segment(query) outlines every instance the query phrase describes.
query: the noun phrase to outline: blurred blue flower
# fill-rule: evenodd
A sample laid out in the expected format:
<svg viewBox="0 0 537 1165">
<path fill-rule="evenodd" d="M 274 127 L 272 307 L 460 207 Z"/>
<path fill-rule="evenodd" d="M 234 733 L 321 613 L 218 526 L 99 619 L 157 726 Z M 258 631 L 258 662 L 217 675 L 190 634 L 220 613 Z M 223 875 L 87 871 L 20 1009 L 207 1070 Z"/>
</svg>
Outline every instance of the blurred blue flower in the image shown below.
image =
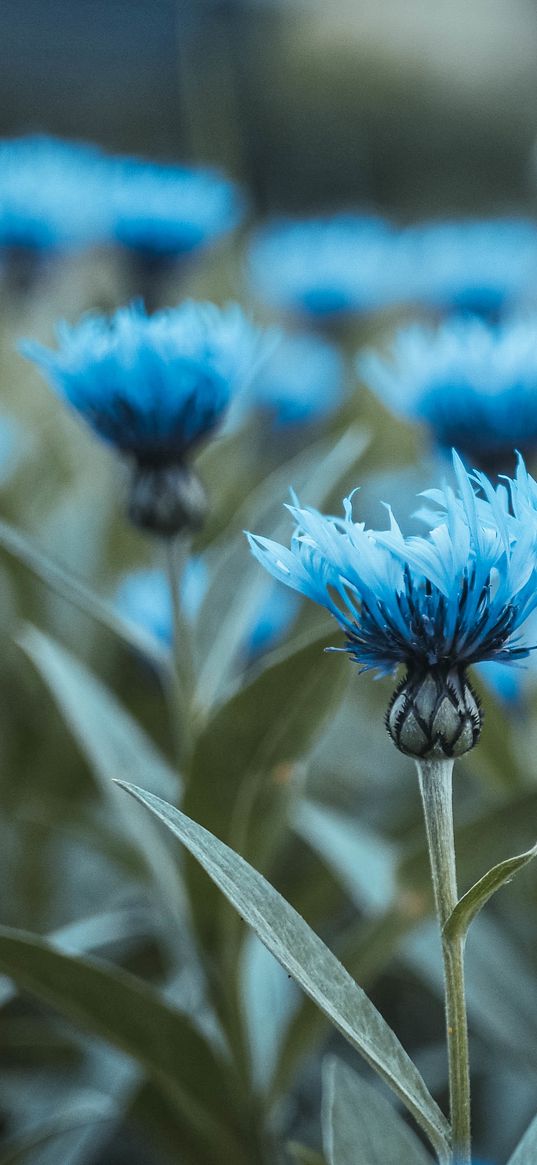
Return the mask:
<svg viewBox="0 0 537 1165">
<path fill-rule="evenodd" d="M 332 217 L 303 220 L 282 219 L 274 221 L 258 231 L 252 241 L 249 253 L 249 272 L 253 286 L 262 298 L 280 308 L 317 317 L 337 316 L 344 313 L 372 311 L 405 299 L 405 286 L 399 277 L 397 233 L 380 218 L 340 213 Z"/>
<path fill-rule="evenodd" d="M 11 248 L 26 248 L 40 251 L 88 245 L 108 238 L 110 233 L 110 215 L 104 175 L 105 158 L 96 147 L 38 135 L 0 142 L 0 246 Z"/>
<path fill-rule="evenodd" d="M 62 322 L 58 328 L 59 347 L 55 352 L 30 340 L 21 344 L 21 351 L 41 368 L 49 381 L 101 437 L 142 463 L 181 462 L 188 450 L 217 426 L 233 392 L 254 367 L 259 345 L 259 335 L 236 304 L 221 309 L 211 304 L 191 302 L 148 316 L 139 303 L 118 310 L 110 319 L 87 314 L 74 328 Z"/>
<path fill-rule="evenodd" d="M 212 242 L 239 224 L 244 212 L 244 200 L 237 187 L 217 170 L 146 162 L 139 159 L 121 159 L 112 164 L 110 176 L 110 194 L 112 213 L 112 233 L 118 242 L 147 256 L 173 257 L 179 256 Z"/>
<path fill-rule="evenodd" d="M 403 248 L 406 252 L 407 298 L 443 309 L 469 311 L 486 315 L 519 303 L 537 292 L 537 223 L 524 219 L 500 218 L 489 220 L 461 220 L 427 222 L 408 229 L 405 233 Z"/>
<path fill-rule="evenodd" d="M 525 318 L 507 320 L 495 326 L 475 317 L 453 317 L 434 330 L 427 326 L 413 325 L 400 330 L 396 335 L 388 359 L 370 350 L 358 355 L 357 369 L 364 381 L 392 411 L 427 423 L 440 445 L 449 448 L 454 445 L 476 460 L 493 460 L 518 448 L 527 451 L 537 446 L 537 319 Z"/>
<path fill-rule="evenodd" d="M 307 333 L 283 335 L 259 370 L 252 383 L 249 395 L 252 402 L 270 414 L 277 429 L 324 419 L 337 408 L 342 399 L 344 387 L 344 366 L 342 357 L 337 347 L 318 336 Z"/>
<path fill-rule="evenodd" d="M 346 499 L 343 518 L 328 517 L 296 505 L 289 508 L 297 526 L 289 549 L 258 535 L 248 536 L 254 555 L 275 578 L 326 607 L 346 634 L 345 652 L 365 670 L 374 669 L 380 674 L 393 673 L 399 664 L 405 664 L 410 674 L 446 674 L 487 658 L 513 662 L 530 654 L 515 634 L 537 604 L 537 522 L 522 521 L 507 512 L 504 486 L 497 495 L 482 474 L 479 479 L 484 495 L 478 499 L 474 481 L 454 453 L 454 468 L 459 490 L 457 495 L 450 489 L 430 491 L 429 496 L 444 508 L 438 523 L 424 536 L 404 537 L 392 515 L 389 531 L 372 531 L 353 521 L 351 499 Z"/>
<path fill-rule="evenodd" d="M 152 635 L 165 646 L 171 646 L 173 635 L 173 612 L 168 579 L 164 571 L 157 569 L 141 569 L 131 571 L 123 576 L 117 589 L 115 600 L 115 604 L 119 612 L 124 618 L 141 627 Z M 208 585 L 208 574 L 204 561 L 198 556 L 193 556 L 188 560 L 181 582 L 181 598 L 183 614 L 190 623 L 194 623 L 206 593 Z"/>
<path fill-rule="evenodd" d="M 138 569 L 130 572 L 123 577 L 116 592 L 116 606 L 121 615 L 149 632 L 165 646 L 171 646 L 173 635 L 173 614 L 168 580 L 164 572 L 157 569 Z M 269 583 L 243 639 L 242 652 L 246 657 L 256 658 L 276 646 L 282 639 L 296 616 L 299 604 L 297 596 Z M 209 577 L 205 562 L 197 555 L 189 559 L 181 583 L 181 598 L 184 615 L 192 625 L 196 619 L 207 592 Z"/>
</svg>

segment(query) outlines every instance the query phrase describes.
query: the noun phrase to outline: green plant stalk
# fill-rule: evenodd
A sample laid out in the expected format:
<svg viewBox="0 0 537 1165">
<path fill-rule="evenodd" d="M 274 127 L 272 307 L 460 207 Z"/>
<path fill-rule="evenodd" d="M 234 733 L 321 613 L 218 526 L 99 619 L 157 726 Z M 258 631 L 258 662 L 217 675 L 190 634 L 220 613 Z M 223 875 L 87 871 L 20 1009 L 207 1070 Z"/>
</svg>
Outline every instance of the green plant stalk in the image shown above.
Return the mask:
<svg viewBox="0 0 537 1165">
<path fill-rule="evenodd" d="M 189 553 L 189 543 L 183 536 L 165 540 L 166 568 L 172 608 L 173 650 L 172 676 L 168 694 L 171 723 L 175 741 L 178 761 L 184 775 L 186 775 L 191 751 L 192 687 L 193 666 L 190 633 L 190 629 L 184 616 L 181 601 L 181 585 Z"/>
<path fill-rule="evenodd" d="M 470 1094 L 468 1035 L 464 979 L 464 938 L 459 936 L 450 939 L 444 932 L 445 924 L 458 900 L 452 808 L 452 784 L 453 760 L 449 759 L 416 760 L 424 813 L 436 911 L 441 934 L 445 990 L 445 1008 L 449 1070 L 450 1112 L 452 1128 L 454 1165 L 471 1165 Z"/>
</svg>

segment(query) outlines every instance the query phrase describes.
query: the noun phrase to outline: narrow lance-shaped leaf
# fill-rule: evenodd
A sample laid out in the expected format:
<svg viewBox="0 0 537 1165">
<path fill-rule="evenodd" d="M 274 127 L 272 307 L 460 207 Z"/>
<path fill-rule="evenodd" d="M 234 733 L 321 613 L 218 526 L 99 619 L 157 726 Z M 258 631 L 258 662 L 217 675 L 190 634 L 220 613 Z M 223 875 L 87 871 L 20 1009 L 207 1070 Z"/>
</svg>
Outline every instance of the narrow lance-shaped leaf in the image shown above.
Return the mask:
<svg viewBox="0 0 537 1165">
<path fill-rule="evenodd" d="M 157 886 L 166 912 L 166 922 L 172 921 L 176 927 L 175 946 L 180 940 L 183 956 L 189 952 L 186 943 L 188 931 L 185 925 L 188 909 L 177 865 L 154 830 L 141 829 L 135 814 L 124 813 L 121 802 L 125 799 L 116 796 L 112 780 L 121 773 L 130 776 L 145 771 L 147 780 L 160 792 L 175 798 L 179 790 L 179 778 L 152 741 L 108 687 L 84 665 L 53 639 L 27 624 L 17 640 L 38 670 L 53 696 L 67 725 L 87 760 L 103 795 L 110 804 L 115 819 L 123 829 L 126 836 L 143 856 Z"/>
<path fill-rule="evenodd" d="M 141 628 L 123 619 L 109 602 L 97 595 L 93 590 L 31 542 L 25 535 L 4 521 L 0 519 L 0 546 L 51 589 L 111 632 L 124 643 L 145 655 L 162 673 L 169 673 L 171 665 L 169 653 L 162 649 L 156 639 Z"/>
<path fill-rule="evenodd" d="M 263 877 L 227 846 L 172 806 L 151 794 L 123 782 L 119 785 L 141 802 L 179 838 L 262 941 L 340 1031 L 392 1088 L 428 1135 L 442 1162 L 449 1161 L 449 1125 L 429 1092 L 419 1072 L 390 1028 L 365 994 L 331 952 L 300 916 Z"/>
<path fill-rule="evenodd" d="M 522 854 L 506 859 L 492 868 L 461 897 L 445 924 L 444 929 L 445 936 L 451 940 L 465 936 L 472 921 L 494 893 L 511 880 L 513 876 L 531 862 L 537 855 L 537 844 L 529 850 Z"/>
<path fill-rule="evenodd" d="M 214 1051 L 186 1017 L 165 1002 L 154 989 L 119 968 L 85 958 L 60 952 L 42 938 L 0 926 L 0 971 L 14 979 L 19 987 L 49 1005 L 93 1035 L 109 1041 L 115 1047 L 134 1057 L 155 1081 L 171 1095 L 186 1124 L 206 1146 L 220 1146 L 223 1156 L 243 1162 L 239 1146 L 232 1132 L 235 1110 L 229 1064 Z M 219 1151 L 210 1149 L 209 1162 L 220 1165 Z"/>
<path fill-rule="evenodd" d="M 303 756 L 320 729 L 336 698 L 344 678 L 342 669 L 333 666 L 333 658 L 323 655 L 323 649 L 334 641 L 325 633 L 304 644 L 291 656 L 277 654 L 272 664 L 248 682 L 211 716 L 199 736 L 193 753 L 190 776 L 183 803 L 186 814 L 218 834 L 228 843 L 240 848 L 237 837 L 238 812 L 243 791 L 248 796 L 252 789 L 252 782 L 259 773 L 268 774 L 281 764 L 286 766 Z M 193 862 L 187 865 L 187 875 L 198 933 L 207 947 L 211 950 L 217 933 L 220 910 L 219 897 Z M 274 804 L 285 795 L 285 787 L 266 779 L 266 788 L 272 790 Z M 263 846 L 270 838 L 271 820 L 269 813 L 259 824 Z M 248 842 L 252 844 L 255 818 L 249 822 Z"/>
<path fill-rule="evenodd" d="M 322 1113 L 323 1146 L 328 1165 L 355 1165 L 359 1162 L 369 1165 L 432 1165 L 431 1159 L 413 1131 L 408 1127 L 395 1109 L 385 1097 L 340 1060 L 328 1056 L 323 1065 L 323 1090 Z"/>
<path fill-rule="evenodd" d="M 537 1115 L 527 1130 L 519 1144 L 510 1158 L 507 1165 L 534 1165 L 537 1160 Z"/>
</svg>

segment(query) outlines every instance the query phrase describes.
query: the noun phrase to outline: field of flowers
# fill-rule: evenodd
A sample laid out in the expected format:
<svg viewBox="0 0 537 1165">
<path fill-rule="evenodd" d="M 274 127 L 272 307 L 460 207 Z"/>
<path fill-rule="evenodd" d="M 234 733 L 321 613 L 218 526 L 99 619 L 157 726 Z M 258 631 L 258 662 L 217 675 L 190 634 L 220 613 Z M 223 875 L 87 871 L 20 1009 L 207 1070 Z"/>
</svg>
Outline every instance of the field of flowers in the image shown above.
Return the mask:
<svg viewBox="0 0 537 1165">
<path fill-rule="evenodd" d="M 378 142 L 391 122 L 368 73 L 364 135 L 379 139 L 363 186 L 338 171 L 319 122 L 330 179 L 315 160 L 312 111 L 323 109 L 330 68 L 314 72 L 325 43 L 331 68 L 350 68 L 352 45 L 333 44 L 321 18 L 302 50 L 295 22 L 271 44 L 282 79 L 299 78 L 288 125 L 259 115 L 251 71 L 239 58 L 276 8 L 213 5 L 206 83 L 221 93 L 223 59 L 233 82 L 242 147 L 240 166 L 227 110 L 225 148 L 181 149 L 162 160 L 65 135 L 39 118 L 0 139 L 0 872 L 0 1165 L 537 1165 L 537 654 L 537 290 L 537 209 L 505 175 L 511 163 L 504 123 L 486 131 L 504 159 L 491 180 L 493 147 L 442 197 L 415 191 L 394 145 L 391 171 Z M 200 25 L 190 27 L 194 81 L 181 57 L 191 101 L 200 94 Z M 420 125 L 429 146 L 431 109 L 420 111 L 418 85 L 399 123 Z M 335 124 L 353 87 L 347 76 L 330 108 Z M 311 128 L 295 136 L 300 165 L 284 167 L 293 125 Z M 408 177 L 397 203 L 392 190 L 403 170 Z"/>
</svg>

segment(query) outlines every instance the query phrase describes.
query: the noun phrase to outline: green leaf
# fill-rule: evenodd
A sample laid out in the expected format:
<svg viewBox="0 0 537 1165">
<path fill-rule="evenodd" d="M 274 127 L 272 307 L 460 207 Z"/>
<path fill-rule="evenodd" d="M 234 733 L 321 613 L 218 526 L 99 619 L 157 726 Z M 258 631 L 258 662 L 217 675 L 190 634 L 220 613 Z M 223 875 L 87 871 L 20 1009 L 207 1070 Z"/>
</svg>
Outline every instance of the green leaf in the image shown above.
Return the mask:
<svg viewBox="0 0 537 1165">
<path fill-rule="evenodd" d="M 513 876 L 531 862 L 537 855 L 537 844 L 528 851 L 500 862 L 491 869 L 461 897 L 445 924 L 444 929 L 445 936 L 451 940 L 465 936 L 472 921 L 494 893 L 511 880 Z"/>
<path fill-rule="evenodd" d="M 52 1119 L 26 1131 L 5 1145 L 4 1151 L 0 1155 L 0 1165 L 30 1165 L 35 1159 L 35 1151 L 48 1143 L 71 1133 L 81 1131 L 96 1124 L 117 1119 L 117 1115 L 112 1105 L 99 1104 L 73 1106 L 72 1111 L 63 1112 Z"/>
<path fill-rule="evenodd" d="M 262 941 L 338 1029 L 393 1089 L 424 1129 L 443 1160 L 448 1160 L 448 1122 L 432 1098 L 420 1074 L 381 1015 L 333 954 L 297 913 L 263 877 L 217 838 L 174 808 L 153 795 L 120 781 L 122 787 L 151 811 L 179 838 Z"/>
<path fill-rule="evenodd" d="M 334 637 L 323 635 L 309 640 L 290 656 L 285 652 L 218 709 L 206 724 L 197 742 L 192 761 L 190 777 L 182 806 L 186 813 L 236 848 L 243 849 L 244 836 L 257 814 L 251 812 L 245 828 L 243 820 L 252 804 L 255 779 L 261 775 L 261 784 L 267 796 L 263 811 L 261 845 L 266 846 L 273 825 L 278 828 L 278 818 L 271 815 L 271 797 L 273 805 L 286 796 L 291 763 L 303 755 L 319 731 L 339 692 L 345 677 L 339 659 L 322 654 Z M 209 887 L 197 867 L 187 866 L 190 893 L 199 933 L 208 948 L 212 949 L 219 914 L 218 895 Z M 278 780 L 278 768 L 283 777 Z"/>
<path fill-rule="evenodd" d="M 382 917 L 360 922 L 354 926 L 349 934 L 345 935 L 340 947 L 340 956 L 353 976 L 365 985 L 373 982 L 393 956 L 402 938 L 412 925 L 410 919 L 395 909 Z M 282 1042 L 280 1053 L 271 1084 L 271 1101 L 275 1101 L 288 1090 L 301 1060 L 326 1037 L 326 1018 L 312 1003 L 309 997 L 304 997 L 301 1005 L 291 1020 Z"/>
<path fill-rule="evenodd" d="M 196 697 L 198 703 L 205 708 L 211 707 L 230 673 L 235 656 L 262 596 L 266 591 L 266 577 L 249 551 L 244 536 L 244 528 L 268 534 L 275 538 L 287 538 L 289 520 L 283 504 L 288 498 L 291 484 L 308 504 L 321 508 L 361 459 L 370 442 L 370 435 L 360 426 L 352 423 L 335 443 L 333 436 L 317 441 L 277 468 L 256 487 L 249 492 L 220 538 L 222 544 L 213 581 L 208 590 L 199 615 L 199 636 L 202 647 L 200 675 Z"/>
<path fill-rule="evenodd" d="M 124 799 L 116 796 L 112 782 L 117 776 L 138 774 L 140 779 L 149 779 L 156 791 L 175 798 L 179 789 L 178 777 L 159 752 L 153 743 L 109 689 L 79 661 L 51 638 L 28 624 L 18 638 L 19 643 L 41 674 L 98 782 L 99 787 L 128 838 L 144 856 L 147 866 L 160 890 L 163 901 L 174 922 L 184 921 L 184 891 L 176 866 L 155 830 L 142 829 L 134 814 L 124 814 L 122 803 Z"/>
<path fill-rule="evenodd" d="M 292 821 L 293 828 L 323 859 L 341 883 L 352 901 L 363 911 L 369 915 L 379 915 L 389 908 L 395 896 L 396 849 L 393 844 L 346 813 L 302 799 L 296 807 Z"/>
<path fill-rule="evenodd" d="M 537 1160 L 537 1116 L 535 1118 L 523 1136 L 521 1141 L 508 1161 L 507 1165 L 534 1165 Z"/>
<path fill-rule="evenodd" d="M 397 1165 L 432 1165 L 431 1159 L 416 1136 L 385 1097 L 339 1059 L 328 1057 L 323 1064 L 323 1089 L 322 1112 L 323 1147 L 329 1165 Z"/>
<path fill-rule="evenodd" d="M 19 987 L 57 1010 L 91 1034 L 104 1039 L 132 1057 L 171 1095 L 183 1118 L 203 1142 L 217 1147 L 210 1161 L 220 1165 L 218 1145 L 233 1159 L 239 1150 L 230 1131 L 235 1105 L 230 1079 L 230 1068 L 198 1033 L 188 1018 L 168 1005 L 155 990 L 124 971 L 93 959 L 64 954 L 44 940 L 10 928 L 0 927 L 0 971 L 14 979 Z"/>
<path fill-rule="evenodd" d="M 169 673 L 170 669 L 170 658 L 168 653 L 161 648 L 155 638 L 136 625 L 121 618 L 112 605 L 97 595 L 93 590 L 36 546 L 19 531 L 0 519 L 0 544 L 9 554 L 26 567 L 38 578 L 58 594 L 110 631 L 124 643 L 149 658 L 159 670 Z"/>
<path fill-rule="evenodd" d="M 324 1158 L 314 1150 L 301 1144 L 294 1142 L 287 1142 L 286 1148 L 293 1161 L 298 1163 L 298 1165 L 324 1165 Z"/>
</svg>

